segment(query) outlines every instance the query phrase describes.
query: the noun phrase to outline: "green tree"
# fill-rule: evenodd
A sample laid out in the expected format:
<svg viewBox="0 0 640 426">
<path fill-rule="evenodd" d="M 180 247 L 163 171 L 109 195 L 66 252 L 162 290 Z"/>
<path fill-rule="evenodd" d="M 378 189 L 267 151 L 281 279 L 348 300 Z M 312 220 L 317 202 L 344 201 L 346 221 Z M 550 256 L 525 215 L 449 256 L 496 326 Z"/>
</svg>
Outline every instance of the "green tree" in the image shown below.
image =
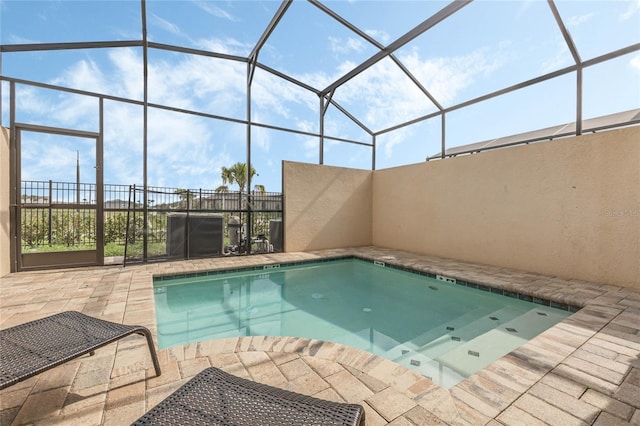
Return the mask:
<svg viewBox="0 0 640 426">
<path fill-rule="evenodd" d="M 21 235 L 23 243 L 23 247 L 26 245 L 31 248 L 35 247 L 39 245 L 44 245 L 47 241 L 49 225 L 49 221 L 48 216 L 44 215 L 29 216 L 25 215 L 23 210 L 23 218 L 21 223 L 22 227 L 21 231 Z"/>
<path fill-rule="evenodd" d="M 228 192 L 230 188 L 226 185 L 233 185 L 234 183 L 238 185 L 240 193 L 244 192 L 246 186 L 249 179 L 247 171 L 247 167 L 246 163 L 238 162 L 228 168 L 223 166 L 221 169 L 221 176 L 223 184 L 214 190 L 217 192 Z M 254 167 L 251 165 L 251 178 L 258 175 Z"/>
<path fill-rule="evenodd" d="M 248 184 L 248 181 L 258 174 L 253 166 L 251 166 L 249 171 L 246 163 L 238 162 L 230 167 L 222 167 L 221 170 L 222 185 L 215 189 L 215 192 L 222 193 L 229 192 L 229 185 L 237 184 L 239 189 L 238 200 L 238 208 L 242 210 L 243 191 L 244 193 L 246 187 L 249 192 Z M 255 185 L 256 191 L 260 188 L 264 189 L 264 185 Z"/>
<path fill-rule="evenodd" d="M 242 209 L 242 203 L 243 193 L 249 179 L 246 163 L 238 162 L 230 167 L 221 167 L 221 176 L 223 184 L 216 188 L 214 192 L 222 193 L 229 192 L 229 186 L 227 185 L 237 184 L 239 189 L 238 207 Z M 258 175 L 254 167 L 251 165 L 251 178 Z M 260 187 L 264 188 L 264 185 L 255 185 L 256 188 Z"/>
<path fill-rule="evenodd" d="M 127 217 L 125 213 L 115 212 L 116 213 L 109 214 L 106 218 L 104 228 L 104 240 L 105 244 L 108 243 L 124 242 L 126 231 L 127 221 Z"/>
</svg>

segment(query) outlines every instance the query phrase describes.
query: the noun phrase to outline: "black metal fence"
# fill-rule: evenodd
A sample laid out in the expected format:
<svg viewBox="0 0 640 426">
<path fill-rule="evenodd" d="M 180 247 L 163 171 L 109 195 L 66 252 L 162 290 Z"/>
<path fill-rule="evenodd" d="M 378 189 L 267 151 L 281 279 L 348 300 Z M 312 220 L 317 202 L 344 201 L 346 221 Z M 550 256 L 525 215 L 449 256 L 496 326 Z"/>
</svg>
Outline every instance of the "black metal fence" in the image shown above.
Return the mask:
<svg viewBox="0 0 640 426">
<path fill-rule="evenodd" d="M 22 181 L 20 206 L 21 216 L 21 246 L 23 253 L 30 252 L 79 250 L 95 248 L 100 243 L 104 245 L 105 258 L 119 262 L 173 258 L 182 258 L 278 251 L 282 251 L 282 194 L 269 192 L 242 192 L 238 191 L 218 192 L 213 190 L 157 187 L 147 187 L 146 192 L 142 186 L 105 184 L 102 207 L 97 205 L 96 184 L 43 181 Z M 96 235 L 96 211 L 103 211 L 103 236 Z"/>
<path fill-rule="evenodd" d="M 79 250 L 91 248 L 95 248 L 96 243 L 95 202 L 95 184 L 75 183 L 44 181 L 22 181 L 20 195 L 21 219 L 20 236 L 23 253 L 31 252 L 50 251 Z"/>
</svg>

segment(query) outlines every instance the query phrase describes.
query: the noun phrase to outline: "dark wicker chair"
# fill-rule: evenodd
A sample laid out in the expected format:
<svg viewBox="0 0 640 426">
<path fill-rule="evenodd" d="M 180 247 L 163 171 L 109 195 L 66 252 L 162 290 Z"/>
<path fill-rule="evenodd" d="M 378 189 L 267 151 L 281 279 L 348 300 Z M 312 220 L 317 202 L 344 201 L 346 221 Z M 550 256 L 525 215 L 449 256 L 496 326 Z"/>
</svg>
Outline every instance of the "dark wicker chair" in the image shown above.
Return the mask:
<svg viewBox="0 0 640 426">
<path fill-rule="evenodd" d="M 88 353 L 92 355 L 96 349 L 132 334 L 140 334 L 146 337 L 157 377 L 161 374 L 160 368 L 150 331 L 146 327 L 124 325 L 99 319 L 74 311 L 67 311 L 0 331 L 0 390 Z"/>
<path fill-rule="evenodd" d="M 135 422 L 133 426 L 146 425 L 213 425 L 290 426 L 295 425 L 316 426 L 355 426 L 364 425 L 364 411 L 361 405 L 332 402 L 280 389 L 234 376 L 212 367 L 202 371 Z"/>
</svg>

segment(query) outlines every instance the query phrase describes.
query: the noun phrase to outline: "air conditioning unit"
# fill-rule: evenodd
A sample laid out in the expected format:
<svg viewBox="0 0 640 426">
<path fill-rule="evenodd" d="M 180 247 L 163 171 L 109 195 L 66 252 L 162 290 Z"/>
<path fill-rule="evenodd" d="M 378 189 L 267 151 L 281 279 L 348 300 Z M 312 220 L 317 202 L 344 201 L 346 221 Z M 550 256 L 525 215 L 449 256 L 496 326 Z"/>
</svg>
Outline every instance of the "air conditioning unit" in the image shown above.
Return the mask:
<svg viewBox="0 0 640 426">
<path fill-rule="evenodd" d="M 167 240 L 166 247 L 167 255 L 172 258 L 188 258 L 203 257 L 222 254 L 224 241 L 223 238 L 223 216 L 218 214 L 204 213 L 169 213 L 167 216 Z"/>
</svg>

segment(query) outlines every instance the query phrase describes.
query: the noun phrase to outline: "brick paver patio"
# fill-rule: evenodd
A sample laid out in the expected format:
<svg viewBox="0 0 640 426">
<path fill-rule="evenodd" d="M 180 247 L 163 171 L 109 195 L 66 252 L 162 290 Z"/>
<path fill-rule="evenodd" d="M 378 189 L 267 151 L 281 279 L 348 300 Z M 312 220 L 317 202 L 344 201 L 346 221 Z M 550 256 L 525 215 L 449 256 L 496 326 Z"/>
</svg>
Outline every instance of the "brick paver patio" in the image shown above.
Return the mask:
<svg viewBox="0 0 640 426">
<path fill-rule="evenodd" d="M 144 339 L 134 335 L 97 351 L 95 357 L 86 356 L 0 391 L 0 424 L 122 425 L 131 423 L 205 367 L 216 366 L 238 376 L 330 400 L 361 403 L 366 411 L 367 425 L 484 425 L 516 424 L 529 425 L 640 425 L 640 293 L 631 290 L 400 252 L 370 247 L 302 253 L 287 253 L 163 263 L 13 274 L 0 280 L 0 329 L 66 310 L 74 310 L 117 322 L 146 325 L 156 334 L 152 279 L 156 275 L 315 259 L 352 254 L 507 290 L 584 308 L 516 350 L 448 390 L 403 367 L 363 351 L 336 344 L 300 338 L 276 337 L 243 337 L 189 344 L 158 351 L 164 373 L 156 378 Z"/>
</svg>

